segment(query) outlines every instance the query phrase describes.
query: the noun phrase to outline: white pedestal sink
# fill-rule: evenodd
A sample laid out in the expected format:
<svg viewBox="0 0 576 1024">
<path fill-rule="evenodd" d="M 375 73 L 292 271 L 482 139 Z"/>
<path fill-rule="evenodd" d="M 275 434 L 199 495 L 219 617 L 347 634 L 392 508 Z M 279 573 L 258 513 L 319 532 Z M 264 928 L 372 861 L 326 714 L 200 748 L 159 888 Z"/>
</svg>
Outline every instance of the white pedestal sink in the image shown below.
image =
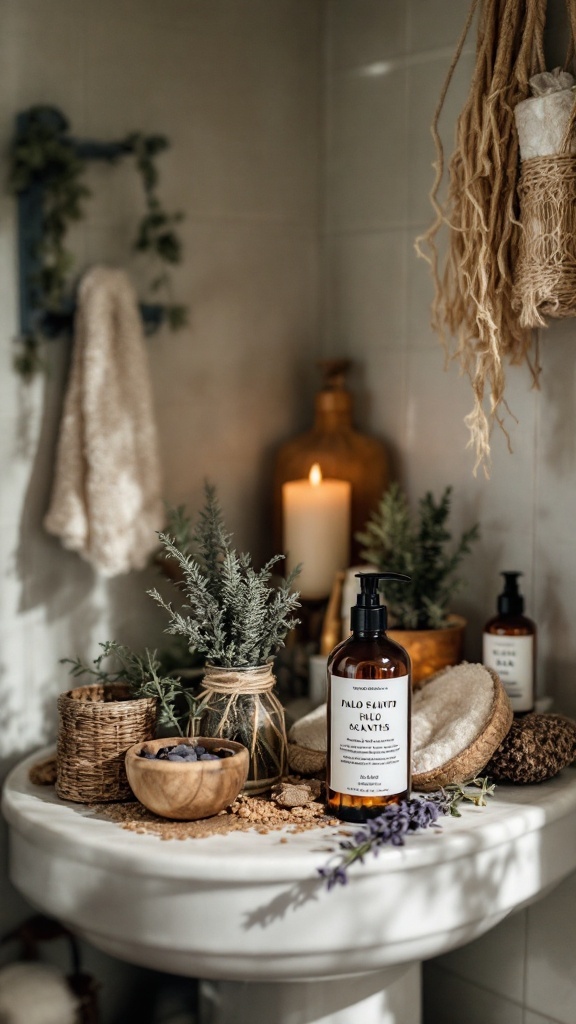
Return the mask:
<svg viewBox="0 0 576 1024">
<path fill-rule="evenodd" d="M 576 772 L 570 769 L 543 785 L 524 787 L 499 787 L 487 808 L 464 807 L 461 819 L 443 818 L 441 827 L 411 836 L 404 847 L 388 847 L 351 870 L 349 884 L 327 892 L 315 872 L 326 861 L 328 840 L 337 830 L 318 830 L 297 835 L 238 833 L 199 840 L 168 841 L 123 830 L 119 825 L 94 817 L 85 807 L 58 800 L 52 788 L 32 786 L 28 778 L 29 767 L 47 751 L 23 761 L 6 779 L 2 808 L 10 827 L 12 881 L 33 906 L 58 919 L 103 951 L 131 963 L 205 979 L 217 979 L 217 1024 L 417 1024 L 420 1020 L 419 963 L 481 935 L 513 910 L 533 900 L 576 869 Z"/>
</svg>

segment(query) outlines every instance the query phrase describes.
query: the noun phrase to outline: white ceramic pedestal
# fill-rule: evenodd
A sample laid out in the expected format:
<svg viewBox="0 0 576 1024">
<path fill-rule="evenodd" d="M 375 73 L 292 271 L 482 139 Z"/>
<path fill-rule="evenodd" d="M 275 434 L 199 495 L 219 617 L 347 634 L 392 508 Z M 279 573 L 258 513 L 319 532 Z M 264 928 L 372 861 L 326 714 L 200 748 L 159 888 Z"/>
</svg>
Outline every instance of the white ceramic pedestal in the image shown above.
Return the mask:
<svg viewBox="0 0 576 1024">
<path fill-rule="evenodd" d="M 367 974 L 321 981 L 283 983 L 223 982 L 209 985 L 214 1009 L 210 1016 L 220 1024 L 407 1024 L 419 1024 L 421 1019 L 420 964 L 388 968 Z"/>
<path fill-rule="evenodd" d="M 96 817 L 83 806 L 59 801 L 51 788 L 30 785 L 29 768 L 44 752 L 23 762 L 7 777 L 2 808 L 10 827 L 11 880 L 33 906 L 58 919 L 99 948 L 128 962 L 214 981 L 216 1024 L 420 1024 L 419 963 L 481 935 L 512 911 L 533 900 L 576 869 L 576 772 L 570 769 L 542 786 L 500 787 L 487 808 L 464 807 L 461 819 L 443 818 L 441 826 L 410 837 L 403 848 L 387 847 L 350 871 L 348 885 L 327 891 L 315 872 L 327 860 L 329 841 L 337 838 L 335 828 L 294 835 L 237 833 L 200 840 L 168 841 L 123 830 L 120 826 Z"/>
</svg>

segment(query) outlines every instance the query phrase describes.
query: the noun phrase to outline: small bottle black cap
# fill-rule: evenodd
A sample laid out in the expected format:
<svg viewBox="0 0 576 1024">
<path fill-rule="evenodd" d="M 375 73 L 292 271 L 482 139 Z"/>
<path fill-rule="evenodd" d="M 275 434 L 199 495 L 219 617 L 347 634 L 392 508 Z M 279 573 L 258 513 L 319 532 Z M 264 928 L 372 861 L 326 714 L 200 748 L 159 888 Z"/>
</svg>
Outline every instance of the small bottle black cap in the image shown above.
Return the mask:
<svg viewBox="0 0 576 1024">
<path fill-rule="evenodd" d="M 522 614 L 524 607 L 524 598 L 520 593 L 518 587 L 518 577 L 524 574 L 520 572 L 501 572 L 501 575 L 505 578 L 504 591 L 498 596 L 497 607 L 499 613 L 511 615 L 516 614 Z"/>
</svg>

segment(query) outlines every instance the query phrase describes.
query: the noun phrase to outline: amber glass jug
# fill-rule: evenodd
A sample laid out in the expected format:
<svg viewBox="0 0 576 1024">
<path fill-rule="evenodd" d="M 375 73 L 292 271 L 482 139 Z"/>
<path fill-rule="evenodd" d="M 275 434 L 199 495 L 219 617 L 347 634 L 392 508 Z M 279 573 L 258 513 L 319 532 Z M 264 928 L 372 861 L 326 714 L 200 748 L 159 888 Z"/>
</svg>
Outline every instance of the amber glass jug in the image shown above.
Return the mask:
<svg viewBox="0 0 576 1024">
<path fill-rule="evenodd" d="M 274 529 L 276 550 L 283 550 L 282 485 L 288 481 L 307 478 L 313 463 L 319 463 L 323 477 L 349 481 L 351 485 L 351 553 L 352 565 L 358 560 L 360 546 L 354 539 L 354 534 L 363 529 L 370 514 L 377 504 L 389 481 L 387 452 L 383 442 L 359 432 L 353 428 L 353 399 L 345 384 L 345 376 L 352 363 L 347 360 L 331 360 L 318 363 L 324 374 L 324 384 L 315 397 L 315 417 L 312 429 L 283 444 L 276 455 L 274 479 Z"/>
</svg>

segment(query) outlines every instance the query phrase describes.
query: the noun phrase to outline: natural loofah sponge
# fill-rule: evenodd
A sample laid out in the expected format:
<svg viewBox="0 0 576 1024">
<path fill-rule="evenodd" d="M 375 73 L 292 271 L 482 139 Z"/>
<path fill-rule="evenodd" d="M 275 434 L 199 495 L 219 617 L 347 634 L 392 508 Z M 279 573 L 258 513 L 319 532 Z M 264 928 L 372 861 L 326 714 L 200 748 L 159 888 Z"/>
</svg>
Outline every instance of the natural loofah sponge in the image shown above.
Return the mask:
<svg viewBox="0 0 576 1024">
<path fill-rule="evenodd" d="M 412 714 L 412 789 L 429 792 L 451 783 L 464 782 L 474 777 L 483 769 L 508 732 L 513 720 L 513 714 L 509 699 L 499 678 L 494 672 L 480 664 L 464 663 L 444 670 L 431 677 L 414 695 Z"/>
<path fill-rule="evenodd" d="M 520 719 L 515 719 L 510 730 L 486 766 L 486 773 L 495 782 L 528 783 L 542 782 L 552 777 L 576 759 L 576 722 L 559 715 L 533 713 Z"/>
<path fill-rule="evenodd" d="M 327 730 L 327 704 L 323 704 L 296 722 L 291 728 L 288 735 L 288 762 L 292 771 L 305 775 L 321 771 L 326 768 Z"/>
</svg>

